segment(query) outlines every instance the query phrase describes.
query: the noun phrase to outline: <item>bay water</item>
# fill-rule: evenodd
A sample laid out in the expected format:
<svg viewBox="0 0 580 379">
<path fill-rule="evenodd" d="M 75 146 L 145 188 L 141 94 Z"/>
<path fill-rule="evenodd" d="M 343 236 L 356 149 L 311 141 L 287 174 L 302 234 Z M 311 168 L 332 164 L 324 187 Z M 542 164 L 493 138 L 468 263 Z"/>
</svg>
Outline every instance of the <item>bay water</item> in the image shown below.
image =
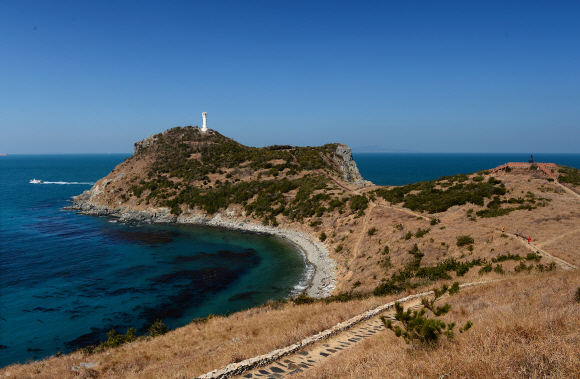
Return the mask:
<svg viewBox="0 0 580 379">
<path fill-rule="evenodd" d="M 171 328 L 182 326 L 194 319 L 212 314 L 226 314 L 261 304 L 269 300 L 287 297 L 304 277 L 305 259 L 296 246 L 274 237 L 199 226 L 171 225 L 123 224 L 104 218 L 77 214 L 61 208 L 71 204 L 70 199 L 88 189 L 125 159 L 127 155 L 13 155 L 0 157 L 0 366 L 69 351 L 107 340 L 106 332 L 113 329 L 124 334 L 129 327 L 137 328 L 139 334 L 145 334 L 152 323 L 160 319 Z M 43 184 L 28 183 L 33 178 L 43 180 Z"/>
</svg>

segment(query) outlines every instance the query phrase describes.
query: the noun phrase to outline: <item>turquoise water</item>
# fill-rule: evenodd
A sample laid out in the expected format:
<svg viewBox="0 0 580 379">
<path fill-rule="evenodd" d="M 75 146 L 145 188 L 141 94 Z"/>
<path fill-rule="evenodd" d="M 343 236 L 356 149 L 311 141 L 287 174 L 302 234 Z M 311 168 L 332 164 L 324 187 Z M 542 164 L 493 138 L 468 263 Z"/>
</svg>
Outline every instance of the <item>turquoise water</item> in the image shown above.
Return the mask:
<svg viewBox="0 0 580 379">
<path fill-rule="evenodd" d="M 258 305 L 270 299 L 282 298 L 289 295 L 302 276 L 305 266 L 304 259 L 294 246 L 272 237 L 205 227 L 165 225 L 132 225 L 112 222 L 108 219 L 77 214 L 61 209 L 70 203 L 70 198 L 91 187 L 94 182 L 109 173 L 115 165 L 123 161 L 125 155 L 0 156 L 0 196 L 2 200 L 0 218 L 0 366 L 48 356 L 60 351 L 66 352 L 106 339 L 106 332 L 112 328 L 124 333 L 128 327 L 136 327 L 141 334 L 156 320 L 161 319 L 171 328 L 185 325 L 194 318 L 215 314 L 224 314 Z M 29 179 L 43 179 L 46 184 L 30 184 Z"/>
</svg>

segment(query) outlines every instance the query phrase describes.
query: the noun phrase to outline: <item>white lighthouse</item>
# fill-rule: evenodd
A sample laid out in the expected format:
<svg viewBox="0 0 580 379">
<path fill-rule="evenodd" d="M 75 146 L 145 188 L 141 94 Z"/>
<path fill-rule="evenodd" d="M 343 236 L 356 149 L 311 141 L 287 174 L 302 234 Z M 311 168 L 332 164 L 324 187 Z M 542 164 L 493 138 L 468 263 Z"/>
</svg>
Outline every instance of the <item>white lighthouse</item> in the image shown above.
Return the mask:
<svg viewBox="0 0 580 379">
<path fill-rule="evenodd" d="M 203 112 L 202 114 L 203 120 L 203 125 L 202 130 L 203 132 L 207 132 L 208 128 L 207 130 L 207 112 Z"/>
</svg>

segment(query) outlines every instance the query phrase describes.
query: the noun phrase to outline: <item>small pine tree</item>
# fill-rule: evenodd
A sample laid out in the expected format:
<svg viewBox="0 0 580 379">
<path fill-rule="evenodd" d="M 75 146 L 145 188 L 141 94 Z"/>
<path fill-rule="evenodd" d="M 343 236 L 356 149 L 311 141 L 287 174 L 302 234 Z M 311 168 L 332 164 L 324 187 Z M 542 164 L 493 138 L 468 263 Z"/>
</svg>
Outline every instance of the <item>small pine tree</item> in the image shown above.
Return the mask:
<svg viewBox="0 0 580 379">
<path fill-rule="evenodd" d="M 393 325 L 392 321 L 383 316 L 380 317 L 385 327 L 392 330 L 397 337 L 403 337 L 406 343 L 411 345 L 415 350 L 416 345 L 433 346 L 439 341 L 441 334 L 450 339 L 454 337 L 454 331 L 455 323 L 446 323 L 440 320 L 434 318 L 428 319 L 430 313 L 437 317 L 447 314 L 451 310 L 451 305 L 436 306 L 435 302 L 450 289 L 446 284 L 440 289 L 434 289 L 434 298 L 430 300 L 426 298 L 422 299 L 423 308 L 419 310 L 404 309 L 403 305 L 398 302 L 395 303 L 395 319 L 401 323 L 402 327 L 398 325 Z M 465 325 L 459 329 L 461 333 L 466 332 L 473 324 L 469 320 Z M 451 288 L 451 293 L 457 293 L 459 289 L 459 285 L 456 281 Z"/>
<path fill-rule="evenodd" d="M 452 295 L 453 295 L 459 292 L 460 288 L 459 284 L 458 282 L 454 282 L 452 286 L 449 289 L 449 294 Z"/>
<path fill-rule="evenodd" d="M 167 333 L 168 329 L 167 325 L 162 322 L 162 320 L 158 320 L 153 323 L 149 329 L 149 333 L 151 337 L 155 337 Z"/>
</svg>

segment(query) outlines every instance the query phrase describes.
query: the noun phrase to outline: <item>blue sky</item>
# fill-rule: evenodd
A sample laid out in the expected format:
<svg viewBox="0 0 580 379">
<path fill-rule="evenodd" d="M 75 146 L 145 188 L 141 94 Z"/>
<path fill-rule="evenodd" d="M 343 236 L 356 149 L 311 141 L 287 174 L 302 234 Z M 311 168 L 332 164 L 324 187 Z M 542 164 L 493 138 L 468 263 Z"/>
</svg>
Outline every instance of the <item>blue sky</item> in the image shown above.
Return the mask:
<svg viewBox="0 0 580 379">
<path fill-rule="evenodd" d="M 580 153 L 580 2 L 438 1 L 230 1 L 0 1 L 0 153 L 84 153 L 131 152 L 134 142 L 174 126 L 201 125 L 201 112 L 208 111 L 208 126 L 246 145 L 261 146 L 275 144 L 314 145 L 340 141 L 352 147 L 374 145 L 420 152 L 475 152 Z"/>
</svg>

